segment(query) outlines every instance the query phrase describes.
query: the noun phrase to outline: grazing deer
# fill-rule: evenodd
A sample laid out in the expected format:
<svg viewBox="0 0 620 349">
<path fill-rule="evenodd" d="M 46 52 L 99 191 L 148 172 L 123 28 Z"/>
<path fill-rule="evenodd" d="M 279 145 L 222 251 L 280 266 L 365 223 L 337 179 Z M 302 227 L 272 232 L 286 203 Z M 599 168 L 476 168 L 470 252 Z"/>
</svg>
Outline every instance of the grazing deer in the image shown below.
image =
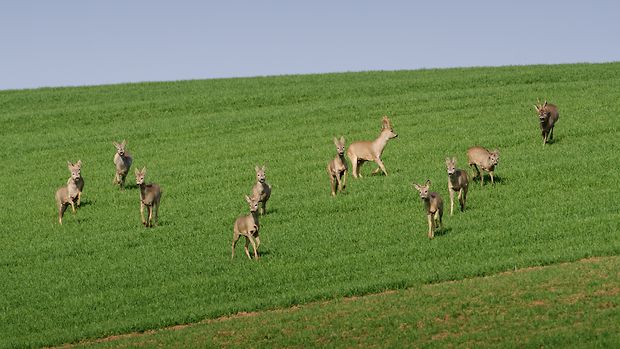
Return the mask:
<svg viewBox="0 0 620 349">
<path fill-rule="evenodd" d="M 259 167 L 260 166 L 255 166 L 256 177 L 257 181 L 255 185 L 254 185 L 252 189 L 253 197 L 256 197 L 261 204 L 261 210 L 260 214 L 265 216 L 266 210 L 266 204 L 270 197 L 271 193 L 271 186 L 266 182 L 265 171 L 265 166 Z"/>
<path fill-rule="evenodd" d="M 259 258 L 257 250 L 260 244 L 259 231 L 260 227 L 259 224 L 258 205 L 259 201 L 258 197 L 254 196 L 251 198 L 246 195 L 245 200 L 249 205 L 250 211 L 250 215 L 243 215 L 237 218 L 234 224 L 233 232 L 232 251 L 232 255 L 231 259 L 234 258 L 236 244 L 240 237 L 244 236 L 246 240 L 245 247 L 245 252 L 248 258 L 251 259 L 248 248 L 249 243 L 253 245 L 255 259 Z"/>
<path fill-rule="evenodd" d="M 153 227 L 153 210 L 154 212 L 154 220 L 157 224 L 158 218 L 158 209 L 160 204 L 161 194 L 161 190 L 159 185 L 154 183 L 146 184 L 144 182 L 144 178 L 146 173 L 146 169 L 144 166 L 142 170 L 135 169 L 136 183 L 140 189 L 140 212 L 142 224 L 148 227 Z M 148 212 L 148 221 L 145 220 L 144 211 L 146 205 Z"/>
<path fill-rule="evenodd" d="M 75 205 L 78 201 L 81 193 L 80 184 L 83 188 L 83 182 L 82 180 L 79 166 L 76 168 L 72 163 L 68 161 L 68 167 L 71 172 L 71 176 L 67 182 L 67 184 L 58 189 L 55 194 L 58 211 L 58 216 L 59 224 L 62 225 L 62 219 L 65 211 L 68 206 L 71 205 L 73 213 L 76 213 Z M 78 162 L 81 167 L 81 161 Z"/>
<path fill-rule="evenodd" d="M 484 148 L 479 146 L 475 146 L 470 148 L 467 150 L 468 162 L 471 168 L 472 166 L 476 172 L 474 175 L 474 178 L 480 175 L 481 187 L 482 187 L 484 180 L 484 176 L 481 170 L 488 172 L 490 176 L 492 184 L 494 184 L 494 170 L 498 163 L 499 157 L 499 151 L 500 150 L 496 149 L 492 152 L 490 152 Z"/>
<path fill-rule="evenodd" d="M 126 152 L 126 140 L 123 140 L 123 142 L 119 144 L 115 142 L 112 143 L 116 148 L 117 151 L 114 156 L 114 162 L 116 169 L 116 171 L 114 179 L 113 184 L 119 184 L 120 188 L 122 189 L 124 185 L 126 177 L 129 172 L 132 162 L 132 158 L 128 152 Z"/>
<path fill-rule="evenodd" d="M 538 114 L 543 142 L 543 146 L 553 139 L 553 130 L 555 124 L 559 118 L 559 112 L 557 106 L 553 104 L 548 104 L 546 100 L 545 100 L 544 104 L 540 104 L 540 102 L 538 99 L 538 104 L 535 104 L 534 106 Z"/>
<path fill-rule="evenodd" d="M 461 210 L 464 211 L 465 206 L 466 202 L 466 198 L 468 189 L 468 176 L 466 171 L 460 169 L 456 169 L 456 158 L 454 157 L 451 159 L 446 157 L 446 164 L 448 176 L 448 189 L 450 197 L 450 215 L 453 215 L 454 200 L 454 196 L 455 192 L 458 192 L 458 198 Z"/>
<path fill-rule="evenodd" d="M 425 208 L 427 215 L 428 224 L 429 228 L 428 235 L 429 240 L 434 238 L 434 229 L 438 226 L 443 229 L 442 221 L 443 211 L 443 201 L 441 197 L 438 193 L 434 192 L 429 192 L 429 188 L 431 184 L 431 180 L 427 180 L 425 184 L 426 185 L 412 184 L 419 193 L 420 197 L 424 201 Z"/>
<path fill-rule="evenodd" d="M 341 139 L 334 138 L 334 143 L 336 147 L 338 155 L 328 163 L 327 170 L 330 177 L 331 186 L 330 187 L 332 196 L 336 196 L 336 191 L 341 192 L 345 189 L 346 185 L 346 176 L 348 168 L 344 155 L 345 149 L 345 142 L 344 137 L 339 138 Z"/>
<path fill-rule="evenodd" d="M 360 141 L 352 143 L 347 150 L 347 155 L 351 161 L 352 169 L 352 173 L 355 178 L 362 177 L 360 173 L 360 168 L 363 163 L 367 161 L 375 161 L 379 167 L 371 173 L 375 174 L 381 171 L 387 176 L 387 172 L 383 163 L 380 158 L 388 140 L 395 138 L 398 136 L 393 130 L 392 124 L 387 116 L 383 116 L 382 121 L 382 129 L 378 138 L 373 141 Z"/>
</svg>

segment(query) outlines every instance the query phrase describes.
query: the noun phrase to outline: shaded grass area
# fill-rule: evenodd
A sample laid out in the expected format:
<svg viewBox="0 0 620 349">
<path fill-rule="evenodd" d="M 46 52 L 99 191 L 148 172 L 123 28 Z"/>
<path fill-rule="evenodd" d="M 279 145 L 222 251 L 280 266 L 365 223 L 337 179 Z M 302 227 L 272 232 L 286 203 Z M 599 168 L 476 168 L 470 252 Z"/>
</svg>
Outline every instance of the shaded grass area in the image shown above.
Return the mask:
<svg viewBox="0 0 620 349">
<path fill-rule="evenodd" d="M 480 278 L 420 286 L 410 289 L 310 304 L 287 309 L 241 314 L 182 327 L 171 328 L 147 333 L 137 333 L 95 342 L 78 343 L 74 348 L 163 347 L 203 348 L 208 347 L 296 347 L 462 347 L 493 348 L 528 347 L 612 348 L 620 346 L 620 256 L 583 260 L 546 267 L 526 269 Z"/>
<path fill-rule="evenodd" d="M 382 72 L 135 84 L 0 92 L 0 161 L 3 165 L 0 243 L 0 347 L 42 346 L 193 322 L 239 312 L 279 308 L 320 300 L 359 295 L 490 274 L 511 269 L 569 261 L 590 256 L 617 255 L 620 251 L 620 204 L 616 199 L 620 102 L 620 63 Z M 445 156 L 457 156 L 459 168 L 465 167 L 466 148 L 477 144 L 501 150 L 497 185 L 470 188 L 467 211 L 445 218 L 446 233 L 429 242 L 423 208 L 410 183 L 432 179 L 432 188 L 448 200 Z M 361 181 L 350 178 L 345 194 L 331 199 L 325 165 L 335 154 L 332 137 L 344 135 L 347 142 L 376 138 L 383 114 L 390 116 L 399 137 L 389 143 L 382 157 L 390 176 L 370 176 L 371 164 L 363 165 Z M 267 214 L 261 221 L 261 262 L 250 262 L 238 251 L 236 260 L 229 260 L 234 218 L 248 211 L 243 196 L 249 193 L 254 181 L 254 165 L 267 164 L 267 181 L 274 187 Z M 159 227 L 145 230 L 139 223 L 139 192 L 132 177 L 124 192 L 112 187 L 114 142 L 126 139 L 136 168 L 148 167 L 147 181 L 159 182 L 163 189 Z M 66 160 L 83 160 L 84 205 L 76 215 L 66 214 L 64 226 L 57 226 L 53 192 L 67 180 Z M 542 147 L 533 104 L 537 97 L 546 97 L 561 108 L 553 145 Z"/>
</svg>

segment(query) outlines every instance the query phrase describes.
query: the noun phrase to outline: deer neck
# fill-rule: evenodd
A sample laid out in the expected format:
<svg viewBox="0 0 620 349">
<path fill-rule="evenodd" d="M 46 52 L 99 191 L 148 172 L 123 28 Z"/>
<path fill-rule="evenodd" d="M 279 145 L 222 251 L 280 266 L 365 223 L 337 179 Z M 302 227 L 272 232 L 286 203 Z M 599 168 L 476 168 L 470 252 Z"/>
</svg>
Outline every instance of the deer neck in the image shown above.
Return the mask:
<svg viewBox="0 0 620 349">
<path fill-rule="evenodd" d="M 427 213 L 432 213 L 430 212 L 431 206 L 431 200 L 430 196 L 427 198 L 423 199 L 425 207 Z"/>
<path fill-rule="evenodd" d="M 375 141 L 373 141 L 372 146 L 377 155 L 381 155 L 389 139 L 388 130 L 383 130 Z"/>
<path fill-rule="evenodd" d="M 254 211 L 251 211 L 251 216 L 253 219 L 255 225 L 258 226 L 259 224 L 259 218 L 258 210 Z"/>
<path fill-rule="evenodd" d="M 147 184 L 143 183 L 139 185 L 140 190 L 140 194 L 141 200 L 145 200 L 144 199 L 146 195 L 146 185 Z"/>
<path fill-rule="evenodd" d="M 338 158 L 343 165 L 344 163 L 345 165 L 346 161 L 344 153 L 342 154 L 338 154 L 337 158 Z"/>
<path fill-rule="evenodd" d="M 450 174 L 448 174 L 449 178 L 450 181 L 453 186 L 457 186 L 458 184 L 459 176 L 459 172 L 457 169 L 454 173 Z"/>
</svg>

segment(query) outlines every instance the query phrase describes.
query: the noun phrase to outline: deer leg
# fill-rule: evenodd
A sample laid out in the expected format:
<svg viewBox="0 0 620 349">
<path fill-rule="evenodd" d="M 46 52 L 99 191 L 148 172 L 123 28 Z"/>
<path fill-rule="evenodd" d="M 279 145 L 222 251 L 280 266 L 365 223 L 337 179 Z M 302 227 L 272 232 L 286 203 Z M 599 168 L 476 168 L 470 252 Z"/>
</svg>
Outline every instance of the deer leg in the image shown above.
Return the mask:
<svg viewBox="0 0 620 349">
<path fill-rule="evenodd" d="M 254 239 L 255 239 L 256 244 L 256 248 L 258 249 L 260 245 L 260 239 L 258 235 L 256 235 Z M 259 232 L 255 233 L 258 234 L 258 233 Z"/>
<path fill-rule="evenodd" d="M 74 201 L 72 198 L 69 198 L 69 201 L 71 205 L 72 209 L 72 213 L 74 214 L 76 213 Z"/>
<path fill-rule="evenodd" d="M 460 192 L 459 190 L 459 195 L 458 197 L 462 213 L 464 210 L 465 206 L 466 192 L 464 188 L 461 188 Z"/>
<path fill-rule="evenodd" d="M 494 185 L 494 173 L 493 171 L 489 171 L 489 173 L 491 180 L 493 187 Z"/>
<path fill-rule="evenodd" d="M 443 231 L 442 214 L 442 212 L 443 211 L 439 210 L 435 213 L 435 217 L 438 222 L 439 229 Z"/>
<path fill-rule="evenodd" d="M 358 172 L 357 174 L 358 168 L 358 164 L 357 157 L 350 157 L 352 169 L 352 174 L 354 178 L 358 178 Z"/>
<path fill-rule="evenodd" d="M 81 204 L 81 200 L 82 192 L 80 191 L 78 193 L 77 204 L 78 208 Z"/>
<path fill-rule="evenodd" d="M 59 224 L 62 225 L 62 219 L 65 211 L 67 207 L 67 205 L 61 203 L 58 207 L 59 213 Z"/>
<path fill-rule="evenodd" d="M 159 203 L 158 201 L 156 205 L 154 205 L 155 212 L 154 219 L 154 220 L 157 225 L 158 221 L 158 213 Z"/>
<path fill-rule="evenodd" d="M 250 241 L 248 237 L 246 235 L 245 238 L 245 243 L 244 250 L 246 255 L 250 260 L 251 258 L 249 252 L 248 245 L 249 247 L 249 241 Z"/>
<path fill-rule="evenodd" d="M 339 192 L 341 191 L 342 184 L 341 179 L 341 174 L 339 171 L 336 175 L 336 184 L 337 184 L 335 189 Z"/>
<path fill-rule="evenodd" d="M 146 226 L 146 222 L 144 216 L 144 206 L 145 206 L 143 202 L 141 200 L 140 207 L 140 212 L 141 220 L 142 224 Z"/>
<path fill-rule="evenodd" d="M 549 140 L 553 140 L 553 134 L 554 128 L 553 126 L 550 130 Z"/>
<path fill-rule="evenodd" d="M 333 196 L 337 195 L 335 194 L 334 183 L 334 178 L 332 174 L 330 172 L 330 185 L 331 195 Z"/>
<path fill-rule="evenodd" d="M 454 191 L 453 189 L 449 187 L 450 203 L 450 213 L 451 217 L 453 215 L 454 197 Z M 460 196 L 459 194 L 459 198 L 460 200 Z"/>
<path fill-rule="evenodd" d="M 375 174 L 379 172 L 380 169 L 384 174 L 386 177 L 388 174 L 386 170 L 384 165 L 379 157 L 378 156 L 375 160 L 379 167 L 379 169 L 377 169 L 372 173 Z"/>
<path fill-rule="evenodd" d="M 476 164 L 470 164 L 470 168 L 471 166 L 475 172 L 474 171 L 472 179 L 477 177 L 481 175 L 480 170 L 478 168 Z"/>
<path fill-rule="evenodd" d="M 253 247 L 254 251 L 254 255 L 255 259 L 258 259 L 259 257 L 257 251 L 257 245 L 254 239 L 250 234 L 248 237 Z"/>
<path fill-rule="evenodd" d="M 346 188 L 347 172 L 349 171 L 345 170 L 342 175 L 343 179 L 342 189 L 340 190 L 344 190 Z"/>
<path fill-rule="evenodd" d="M 153 225 L 152 221 L 153 219 L 153 205 L 149 205 L 148 207 L 147 205 L 148 211 L 148 227 L 152 227 Z"/>
<path fill-rule="evenodd" d="M 263 202 L 262 200 L 262 211 L 261 215 L 265 215 L 266 213 L 266 200 L 267 202 L 266 198 Z"/>
<path fill-rule="evenodd" d="M 429 225 L 428 236 L 429 239 L 433 239 L 434 236 L 432 228 L 433 227 L 432 216 L 430 213 L 428 215 L 427 213 L 428 227 Z"/>
<path fill-rule="evenodd" d="M 482 171 L 480 171 L 480 178 L 481 184 L 481 188 L 483 187 L 484 179 L 484 172 Z"/>
<path fill-rule="evenodd" d="M 235 247 L 240 237 L 240 236 L 236 231 L 236 229 L 234 229 L 232 245 L 232 254 L 231 259 L 235 258 L 234 257 L 235 251 Z"/>
</svg>

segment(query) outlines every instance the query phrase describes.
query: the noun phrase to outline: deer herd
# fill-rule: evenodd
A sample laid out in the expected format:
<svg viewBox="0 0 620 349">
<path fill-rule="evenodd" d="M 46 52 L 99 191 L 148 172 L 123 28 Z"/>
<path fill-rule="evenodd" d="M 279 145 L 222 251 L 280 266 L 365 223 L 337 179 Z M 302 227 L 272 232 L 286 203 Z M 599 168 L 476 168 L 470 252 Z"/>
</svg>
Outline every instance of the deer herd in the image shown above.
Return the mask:
<svg viewBox="0 0 620 349">
<path fill-rule="evenodd" d="M 494 186 L 494 171 L 499 159 L 499 149 L 490 151 L 480 146 L 474 146 L 467 150 L 468 164 L 475 174 L 470 178 L 465 170 L 456 168 L 456 157 L 446 158 L 445 162 L 448 178 L 448 191 L 450 198 L 450 216 L 454 213 L 454 196 L 457 195 L 461 212 L 465 210 L 468 188 L 471 179 L 480 177 L 480 186 L 484 186 L 484 171 L 488 174 Z M 250 214 L 239 216 L 233 224 L 232 257 L 234 259 L 235 247 L 240 237 L 245 237 L 245 255 L 251 259 L 248 245 L 252 245 L 254 258 L 259 259 L 258 249 L 260 245 L 259 230 L 259 215 L 265 215 L 267 202 L 271 195 L 271 186 L 266 182 L 265 167 L 255 166 L 256 182 L 252 188 L 252 196 L 245 195 L 245 200 L 249 206 Z M 351 143 L 346 152 L 351 164 L 352 176 L 361 179 L 360 167 L 366 162 L 373 161 L 379 166 L 371 173 L 375 174 L 382 172 L 386 177 L 388 173 L 381 159 L 382 154 L 389 140 L 398 137 L 388 117 L 383 115 L 381 132 L 374 141 L 359 141 Z M 82 161 L 75 163 L 67 162 L 68 168 L 71 174 L 66 184 L 58 189 L 55 194 L 58 212 L 58 222 L 62 225 L 63 215 L 69 205 L 76 214 L 76 207 L 80 207 L 84 181 L 81 175 Z M 146 167 L 135 170 L 136 184 L 140 189 L 140 215 L 142 224 L 146 227 L 152 227 L 157 220 L 162 191 L 159 185 L 154 183 L 145 184 Z M 443 229 L 443 201 L 439 193 L 430 191 L 431 181 L 427 180 L 424 185 L 413 183 L 413 187 L 417 190 L 423 203 L 428 223 L 428 238 L 433 240 L 436 229 Z M 327 165 L 331 195 L 334 197 L 345 189 L 349 168 L 345 155 L 345 140 L 343 136 L 333 139 L 338 154 Z M 555 124 L 559 118 L 558 107 L 545 101 L 534 105 L 540 124 L 543 146 L 553 139 L 553 132 Z M 113 159 L 115 170 L 113 185 L 118 185 L 120 189 L 124 188 L 126 178 L 134 159 L 126 150 L 127 141 L 120 143 L 113 142 L 116 152 Z M 147 217 L 143 216 L 146 207 Z"/>
</svg>

